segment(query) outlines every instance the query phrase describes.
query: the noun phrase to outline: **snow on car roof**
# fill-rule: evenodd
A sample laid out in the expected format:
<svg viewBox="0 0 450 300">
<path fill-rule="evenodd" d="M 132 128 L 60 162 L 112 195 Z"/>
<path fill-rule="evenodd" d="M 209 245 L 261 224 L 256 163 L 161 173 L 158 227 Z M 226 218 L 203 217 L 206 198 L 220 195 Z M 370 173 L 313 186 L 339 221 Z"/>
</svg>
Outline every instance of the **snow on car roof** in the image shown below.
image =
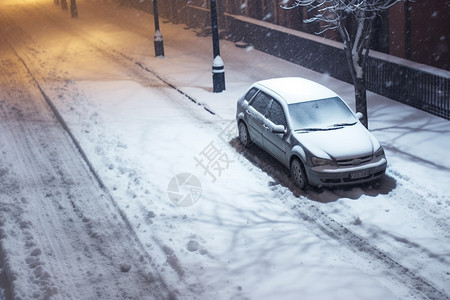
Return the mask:
<svg viewBox="0 0 450 300">
<path fill-rule="evenodd" d="M 338 96 L 335 92 L 318 83 L 303 78 L 295 77 L 288 77 L 284 78 L 277 78 L 259 81 L 254 84 L 269 90 L 277 94 L 289 104 L 294 103 L 329 98 Z"/>
</svg>

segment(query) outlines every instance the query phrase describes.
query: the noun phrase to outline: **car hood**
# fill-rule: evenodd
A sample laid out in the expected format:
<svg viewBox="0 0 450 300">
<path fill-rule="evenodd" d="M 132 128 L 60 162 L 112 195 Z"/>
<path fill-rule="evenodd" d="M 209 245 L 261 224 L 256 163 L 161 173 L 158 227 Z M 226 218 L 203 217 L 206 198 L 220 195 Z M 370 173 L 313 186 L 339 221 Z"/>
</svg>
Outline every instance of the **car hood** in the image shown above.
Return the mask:
<svg viewBox="0 0 450 300">
<path fill-rule="evenodd" d="M 361 124 L 358 123 L 354 125 L 342 127 L 335 129 L 323 131 L 303 131 L 295 132 L 294 136 L 300 144 L 315 156 L 326 158 L 336 158 L 334 159 L 350 158 L 359 156 L 370 155 L 380 147 L 379 143 L 373 135 Z"/>
</svg>

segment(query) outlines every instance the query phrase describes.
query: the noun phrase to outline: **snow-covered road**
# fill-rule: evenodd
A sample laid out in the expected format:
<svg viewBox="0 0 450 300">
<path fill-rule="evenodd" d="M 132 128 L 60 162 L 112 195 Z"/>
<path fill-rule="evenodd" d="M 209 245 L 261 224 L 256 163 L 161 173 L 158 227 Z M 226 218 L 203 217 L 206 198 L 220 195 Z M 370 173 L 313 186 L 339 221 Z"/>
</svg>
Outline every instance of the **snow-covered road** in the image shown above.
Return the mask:
<svg viewBox="0 0 450 300">
<path fill-rule="evenodd" d="M 448 122 L 403 106 L 396 114 L 405 116 L 403 131 L 393 119 L 382 115 L 395 107 L 389 100 L 374 96 L 372 129 L 385 146 L 391 161 L 386 177 L 377 185 L 328 190 L 312 189 L 304 193 L 292 185 L 286 171 L 279 164 L 256 148 L 244 151 L 235 138 L 234 118 L 235 100 L 252 81 L 267 77 L 298 74 L 325 82 L 345 97 L 352 90 L 346 85 L 258 52 L 235 48 L 231 43 L 222 42 L 224 57 L 231 56 L 234 62 L 227 65 L 228 91 L 219 95 L 210 93 L 210 40 L 182 30 L 183 26 L 163 24 L 167 59 L 152 58 L 151 15 L 111 4 L 79 3 L 80 18 L 74 21 L 52 4 L 29 1 L 3 2 L 0 14 L 1 42 L 0 141 L 1 251 L 3 276 L 1 282 L 7 296 L 44 298 L 49 295 L 59 298 L 169 298 L 292 298 L 313 299 L 448 298 L 450 282 L 449 189 L 446 185 L 450 168 L 449 160 L 424 156 L 423 160 L 411 160 L 410 143 L 416 139 L 443 154 L 448 143 L 440 142 L 439 135 L 450 134 Z M 175 175 L 183 172 L 195 175 L 201 182 L 202 192 L 199 202 L 188 208 L 171 203 L 167 193 L 168 184 Z M 220 155 L 221 168 L 203 168 L 208 152 L 213 150 Z M 434 180 L 424 180 L 419 176 L 433 170 Z M 405 135 L 414 135 L 406 142 L 402 141 Z M 405 130 L 417 125 L 417 132 Z M 56 117 L 48 103 L 58 112 Z"/>
<path fill-rule="evenodd" d="M 0 99 L 0 153 L 1 239 L 2 268 L 8 283 L 3 286 L 7 297 L 27 299 L 35 298 L 86 299 L 102 298 L 111 299 L 158 297 L 167 298 L 170 294 L 162 279 L 158 278 L 158 273 L 150 255 L 145 249 L 110 195 L 101 189 L 101 183 L 94 176 L 65 129 L 46 102 L 31 74 L 2 35 L 1 46 L 2 56 L 1 61 L 2 69 Z M 1 28 L 5 28 L 5 14 L 0 15 Z M 16 39 L 24 39 L 19 35 Z"/>
</svg>

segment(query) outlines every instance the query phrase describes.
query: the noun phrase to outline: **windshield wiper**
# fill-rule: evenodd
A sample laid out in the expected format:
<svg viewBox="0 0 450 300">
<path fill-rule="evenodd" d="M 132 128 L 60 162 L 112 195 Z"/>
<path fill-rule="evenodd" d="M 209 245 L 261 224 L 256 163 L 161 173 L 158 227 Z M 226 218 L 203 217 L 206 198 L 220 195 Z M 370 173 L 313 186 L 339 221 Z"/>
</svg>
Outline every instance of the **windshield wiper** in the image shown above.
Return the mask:
<svg viewBox="0 0 450 300">
<path fill-rule="evenodd" d="M 304 131 L 310 132 L 311 131 L 326 131 L 335 129 L 333 128 L 299 128 L 301 129 L 296 129 L 295 132 Z"/>
<path fill-rule="evenodd" d="M 338 127 L 351 126 L 356 124 L 356 122 L 351 122 L 353 123 L 337 123 L 330 126 L 331 127 Z"/>
<path fill-rule="evenodd" d="M 327 131 L 340 129 L 344 127 L 345 126 L 351 126 L 356 124 L 356 122 L 352 123 L 339 123 L 331 125 L 327 127 L 321 128 L 304 128 L 296 129 L 295 132 L 299 132 L 303 131 L 307 132 L 318 131 Z"/>
</svg>

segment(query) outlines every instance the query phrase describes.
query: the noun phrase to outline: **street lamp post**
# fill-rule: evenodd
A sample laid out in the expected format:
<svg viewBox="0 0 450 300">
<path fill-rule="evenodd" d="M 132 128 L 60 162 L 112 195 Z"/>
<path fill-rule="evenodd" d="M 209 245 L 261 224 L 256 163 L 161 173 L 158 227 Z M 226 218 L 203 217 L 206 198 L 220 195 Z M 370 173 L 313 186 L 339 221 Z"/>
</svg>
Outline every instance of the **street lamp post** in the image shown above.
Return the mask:
<svg viewBox="0 0 450 300">
<path fill-rule="evenodd" d="M 67 1 L 65 0 L 61 0 L 61 7 L 63 10 L 67 10 Z"/>
<path fill-rule="evenodd" d="M 74 18 L 78 17 L 78 13 L 77 9 L 76 0 L 70 0 L 71 17 Z"/>
<path fill-rule="evenodd" d="M 213 52 L 213 62 L 212 66 L 213 80 L 213 92 L 218 93 L 216 92 L 221 92 L 225 90 L 225 77 L 224 64 L 220 56 L 219 38 L 218 27 L 217 15 L 216 0 L 210 0 L 211 18 L 212 30 Z"/>
<path fill-rule="evenodd" d="M 160 31 L 159 24 L 159 20 L 157 4 L 157 0 L 153 0 L 154 22 L 155 24 L 154 47 L 155 49 L 155 55 L 156 57 L 160 56 L 164 56 L 163 38 Z"/>
</svg>

